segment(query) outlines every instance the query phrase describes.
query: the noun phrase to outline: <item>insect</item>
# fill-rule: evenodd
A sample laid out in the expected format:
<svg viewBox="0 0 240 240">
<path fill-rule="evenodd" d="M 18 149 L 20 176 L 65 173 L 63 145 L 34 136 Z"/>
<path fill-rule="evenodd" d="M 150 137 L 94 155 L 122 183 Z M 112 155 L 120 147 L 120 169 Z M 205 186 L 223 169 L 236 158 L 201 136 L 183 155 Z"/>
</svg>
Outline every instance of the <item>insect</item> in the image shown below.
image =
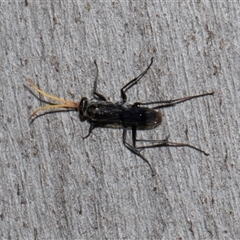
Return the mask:
<svg viewBox="0 0 240 240">
<path fill-rule="evenodd" d="M 98 127 L 107 128 L 122 128 L 123 130 L 122 140 L 125 147 L 132 152 L 144 160 L 150 167 L 153 177 L 156 173 L 155 170 L 147 159 L 142 155 L 141 151 L 146 148 L 169 147 L 188 147 L 196 150 L 206 155 L 210 155 L 208 153 L 192 145 L 184 143 L 169 142 L 168 137 L 162 140 L 153 140 L 137 139 L 137 130 L 144 130 L 153 129 L 159 126 L 162 121 L 162 115 L 157 109 L 174 106 L 175 105 L 192 99 L 214 94 L 214 92 L 180 98 L 173 100 L 158 101 L 141 103 L 142 102 L 136 102 L 132 104 L 127 104 L 127 96 L 126 92 L 140 81 L 150 68 L 153 62 L 153 57 L 147 68 L 138 76 L 122 87 L 120 91 L 121 95 L 121 100 L 115 103 L 108 101 L 106 97 L 97 91 L 98 67 L 96 61 L 94 61 L 97 71 L 96 77 L 94 83 L 92 95 L 92 99 L 88 99 L 87 97 L 82 97 L 80 102 L 72 102 L 49 94 L 43 91 L 31 82 L 31 80 L 26 78 L 32 88 L 42 95 L 56 101 L 60 102 L 59 104 L 51 103 L 51 105 L 47 105 L 39 108 L 29 117 L 32 118 L 39 112 L 43 110 L 61 108 L 75 110 L 79 112 L 80 121 L 88 121 L 90 125 L 88 133 L 83 139 L 87 138 L 91 134 L 93 129 Z M 132 131 L 132 143 L 127 142 L 126 138 L 128 129 Z M 141 146 L 136 145 L 137 142 L 145 143 L 145 145 Z M 154 107 L 149 107 L 151 105 Z"/>
</svg>

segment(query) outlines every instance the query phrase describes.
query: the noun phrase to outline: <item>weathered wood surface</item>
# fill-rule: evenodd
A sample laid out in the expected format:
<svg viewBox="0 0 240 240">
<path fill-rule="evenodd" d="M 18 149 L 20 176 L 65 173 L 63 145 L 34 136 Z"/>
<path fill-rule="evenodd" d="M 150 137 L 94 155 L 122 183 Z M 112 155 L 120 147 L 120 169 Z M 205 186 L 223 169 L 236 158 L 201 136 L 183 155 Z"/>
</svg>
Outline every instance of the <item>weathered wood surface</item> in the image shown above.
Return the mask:
<svg viewBox="0 0 240 240">
<path fill-rule="evenodd" d="M 240 146 L 239 128 L 240 56 L 240 7 L 237 1 L 220 2 L 202 1 L 175 1 L 170 3 L 163 1 L 89 1 L 13 1 L 0 2 L 1 85 L 0 90 L 0 147 L 1 151 L 0 162 L 0 233 L 1 239 L 185 239 L 237 239 L 240 235 L 240 192 L 239 188 L 240 176 L 239 152 Z M 99 91 L 115 101 L 119 101 L 119 90 L 125 83 L 142 72 L 154 55 L 154 64 L 145 78 L 129 92 L 129 102 L 168 99 L 214 91 L 215 95 L 201 99 L 197 99 L 163 110 L 163 124 L 155 130 L 140 133 L 141 138 L 162 139 L 170 134 L 170 140 L 190 143 L 210 152 L 209 157 L 187 148 L 166 148 L 145 150 L 144 154 L 156 169 L 158 175 L 152 179 L 148 165 L 123 147 L 121 140 L 122 130 L 96 129 L 90 137 L 84 141 L 80 138 L 87 132 L 88 123 L 80 123 L 77 113 L 73 112 L 43 115 L 29 125 L 28 116 L 41 104 L 25 86 L 24 76 L 28 77 L 44 90 L 70 100 L 79 101 L 82 96 L 90 96 L 96 72 L 94 62 L 96 58 L 99 68 Z"/>
</svg>

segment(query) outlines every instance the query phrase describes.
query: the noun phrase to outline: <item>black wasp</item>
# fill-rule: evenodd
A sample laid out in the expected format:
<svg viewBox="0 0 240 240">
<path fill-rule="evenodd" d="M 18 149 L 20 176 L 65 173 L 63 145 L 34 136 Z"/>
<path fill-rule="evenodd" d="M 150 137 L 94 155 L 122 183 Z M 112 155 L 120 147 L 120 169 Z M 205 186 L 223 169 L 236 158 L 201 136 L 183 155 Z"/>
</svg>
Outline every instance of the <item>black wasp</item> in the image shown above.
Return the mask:
<svg viewBox="0 0 240 240">
<path fill-rule="evenodd" d="M 148 102 L 146 103 L 136 102 L 132 104 L 127 104 L 127 97 L 126 92 L 132 87 L 137 84 L 150 68 L 153 62 L 153 58 L 151 58 L 151 62 L 146 69 L 138 76 L 129 82 L 120 90 L 121 94 L 121 101 L 117 102 L 118 103 L 109 102 L 104 95 L 100 94 L 97 90 L 98 68 L 95 60 L 94 62 L 97 69 L 97 74 L 94 83 L 92 100 L 90 100 L 84 96 L 80 101 L 80 103 L 70 101 L 51 95 L 41 90 L 28 79 L 27 80 L 34 89 L 42 95 L 51 99 L 59 101 L 60 104 L 51 103 L 51 105 L 44 106 L 37 109 L 30 117 L 31 119 L 38 111 L 54 108 L 69 108 L 78 111 L 81 121 L 88 121 L 90 124 L 89 132 L 83 139 L 87 138 L 91 133 L 93 129 L 98 127 L 107 128 L 123 128 L 123 133 L 122 140 L 125 147 L 140 157 L 150 166 L 153 176 L 155 175 L 155 171 L 148 160 L 141 154 L 141 151 L 146 148 L 167 147 L 189 147 L 201 152 L 206 155 L 210 155 L 198 148 L 189 144 L 183 143 L 177 143 L 168 141 L 168 137 L 162 140 L 145 140 L 136 138 L 137 130 L 144 130 L 153 129 L 160 125 L 162 121 L 162 115 L 157 109 L 173 106 L 179 103 L 187 101 L 194 98 L 203 97 L 209 95 L 213 95 L 213 92 L 171 100 Z M 132 130 L 132 144 L 126 141 L 127 130 Z M 148 143 L 150 145 L 136 146 L 136 142 Z M 151 105 L 154 107 L 147 107 Z"/>
</svg>

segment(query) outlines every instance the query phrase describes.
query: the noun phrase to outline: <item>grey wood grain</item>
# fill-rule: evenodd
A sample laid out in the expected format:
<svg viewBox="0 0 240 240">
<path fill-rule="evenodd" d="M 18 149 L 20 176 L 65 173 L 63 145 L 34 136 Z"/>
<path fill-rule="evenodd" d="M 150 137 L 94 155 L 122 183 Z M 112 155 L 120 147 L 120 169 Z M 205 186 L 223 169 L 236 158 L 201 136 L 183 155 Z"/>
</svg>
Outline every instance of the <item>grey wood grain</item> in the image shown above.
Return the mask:
<svg viewBox="0 0 240 240">
<path fill-rule="evenodd" d="M 1 1 L 0 6 L 0 63 L 1 69 L 0 86 L 0 151 L 0 235 L 2 239 L 185 239 L 236 239 L 240 237 L 239 181 L 239 151 L 240 147 L 239 126 L 239 100 L 240 84 L 239 77 L 240 7 L 237 1 L 218 2 L 204 1 L 75 1 L 27 1 Z M 30 124 L 28 118 L 35 109 L 44 104 L 31 94 L 23 77 L 28 77 L 43 90 L 70 100 L 77 101 L 84 96 L 90 97 L 96 72 L 94 64 L 95 58 L 99 67 L 99 91 L 114 101 L 119 101 L 121 87 L 144 70 L 153 55 L 155 59 L 151 69 L 141 82 L 128 92 L 129 102 L 173 99 L 185 96 L 214 91 L 215 95 L 201 99 L 197 99 L 163 110 L 163 124 L 155 130 L 140 132 L 138 136 L 148 139 L 162 139 L 169 135 L 171 141 L 191 143 L 210 153 L 209 157 L 188 148 L 172 148 L 150 149 L 143 152 L 157 171 L 157 176 L 151 178 L 151 172 L 146 163 L 124 148 L 122 144 L 122 130 L 96 129 L 90 137 L 83 141 L 81 137 L 87 133 L 88 123 L 80 123 L 77 112 L 69 112 L 43 115 Z"/>
</svg>

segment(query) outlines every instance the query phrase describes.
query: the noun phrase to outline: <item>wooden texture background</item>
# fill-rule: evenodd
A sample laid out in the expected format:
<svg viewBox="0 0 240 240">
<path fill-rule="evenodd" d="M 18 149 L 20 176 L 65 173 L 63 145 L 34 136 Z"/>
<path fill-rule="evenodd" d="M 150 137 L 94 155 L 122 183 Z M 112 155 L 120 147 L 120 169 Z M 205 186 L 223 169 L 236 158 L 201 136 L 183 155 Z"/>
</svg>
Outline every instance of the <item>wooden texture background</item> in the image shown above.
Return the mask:
<svg viewBox="0 0 240 240">
<path fill-rule="evenodd" d="M 24 1 L 12 0 L 0 2 L 0 66 L 1 70 L 0 83 L 0 233 L 0 239 L 237 239 L 240 235 L 240 159 L 239 115 L 240 109 L 240 1 L 162 1 L 79 1 Z M 214 91 L 216 95 L 197 99 L 163 110 L 163 124 L 155 130 L 139 132 L 139 137 L 150 139 L 162 139 L 169 135 L 171 141 L 191 143 L 210 153 L 209 157 L 188 148 L 172 148 L 148 149 L 143 152 L 157 171 L 157 176 L 153 177 L 147 164 L 124 147 L 122 143 L 122 130 L 96 129 L 88 139 L 82 140 L 81 136 L 87 133 L 88 123 L 80 123 L 77 111 L 43 115 L 30 124 L 28 118 L 35 109 L 44 104 L 31 94 L 23 77 L 28 77 L 43 90 L 70 100 L 77 101 L 84 96 L 90 97 L 96 72 L 94 60 L 99 64 L 99 91 L 114 101 L 119 101 L 121 87 L 144 70 L 154 57 L 152 68 L 139 84 L 128 92 L 129 102 L 173 99 L 185 96 Z"/>
</svg>

